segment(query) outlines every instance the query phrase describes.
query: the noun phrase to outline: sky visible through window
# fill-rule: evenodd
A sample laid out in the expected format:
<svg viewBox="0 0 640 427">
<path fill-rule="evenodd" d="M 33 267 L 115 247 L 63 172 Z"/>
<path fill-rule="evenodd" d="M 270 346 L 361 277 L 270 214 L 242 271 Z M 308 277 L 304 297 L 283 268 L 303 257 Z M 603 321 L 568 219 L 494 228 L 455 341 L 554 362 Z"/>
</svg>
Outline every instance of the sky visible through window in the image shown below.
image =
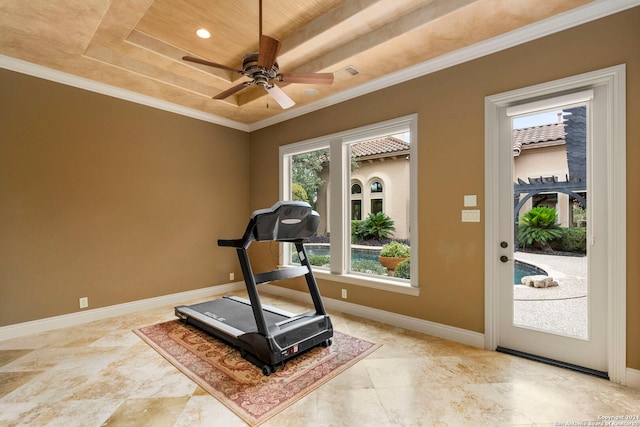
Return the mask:
<svg viewBox="0 0 640 427">
<path fill-rule="evenodd" d="M 562 111 L 561 110 L 539 113 L 523 117 L 513 118 L 513 129 L 520 129 L 549 124 L 553 124 L 558 122 L 557 114 Z"/>
</svg>

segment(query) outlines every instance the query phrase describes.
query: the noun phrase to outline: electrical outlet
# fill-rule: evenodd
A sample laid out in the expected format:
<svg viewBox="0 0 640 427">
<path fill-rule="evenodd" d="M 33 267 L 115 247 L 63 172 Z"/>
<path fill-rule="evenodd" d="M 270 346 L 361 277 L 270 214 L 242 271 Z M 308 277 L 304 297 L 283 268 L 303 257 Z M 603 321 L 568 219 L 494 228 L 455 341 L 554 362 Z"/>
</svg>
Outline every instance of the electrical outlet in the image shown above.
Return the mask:
<svg viewBox="0 0 640 427">
<path fill-rule="evenodd" d="M 341 294 L 341 295 L 343 299 L 347 299 L 347 291 L 346 289 L 342 289 Z"/>
<path fill-rule="evenodd" d="M 229 279 L 232 281 L 235 280 L 235 275 L 232 271 L 229 275 Z"/>
<path fill-rule="evenodd" d="M 88 297 L 82 297 L 80 298 L 79 299 L 79 308 L 87 308 L 89 304 L 88 303 Z"/>
</svg>

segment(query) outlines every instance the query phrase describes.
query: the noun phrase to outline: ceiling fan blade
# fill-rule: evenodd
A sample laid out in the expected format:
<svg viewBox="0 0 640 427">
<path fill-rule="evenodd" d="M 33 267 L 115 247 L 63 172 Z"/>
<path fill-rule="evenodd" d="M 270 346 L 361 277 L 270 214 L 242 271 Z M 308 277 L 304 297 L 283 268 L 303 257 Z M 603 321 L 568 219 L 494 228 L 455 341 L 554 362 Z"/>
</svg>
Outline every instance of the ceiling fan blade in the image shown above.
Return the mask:
<svg viewBox="0 0 640 427">
<path fill-rule="evenodd" d="M 334 76 L 333 73 L 284 73 L 277 76 L 279 82 L 290 83 L 317 84 L 332 84 L 334 80 Z"/>
<path fill-rule="evenodd" d="M 271 88 L 265 86 L 265 88 L 270 95 L 274 98 L 283 109 L 287 109 L 296 104 L 283 90 L 274 84 Z"/>
<path fill-rule="evenodd" d="M 226 70 L 239 73 L 244 74 L 243 70 L 236 69 L 220 64 L 212 62 L 202 59 L 195 57 L 189 56 L 185 56 L 181 58 L 185 61 L 196 63 Z"/>
<path fill-rule="evenodd" d="M 253 83 L 251 81 L 247 81 L 237 85 L 225 91 L 224 91 L 213 97 L 213 99 L 223 99 L 228 97 L 245 88 L 249 86 Z"/>
<path fill-rule="evenodd" d="M 278 40 L 266 35 L 261 35 L 259 47 L 258 66 L 262 67 L 268 70 L 272 68 L 277 59 L 278 54 L 283 44 Z"/>
</svg>

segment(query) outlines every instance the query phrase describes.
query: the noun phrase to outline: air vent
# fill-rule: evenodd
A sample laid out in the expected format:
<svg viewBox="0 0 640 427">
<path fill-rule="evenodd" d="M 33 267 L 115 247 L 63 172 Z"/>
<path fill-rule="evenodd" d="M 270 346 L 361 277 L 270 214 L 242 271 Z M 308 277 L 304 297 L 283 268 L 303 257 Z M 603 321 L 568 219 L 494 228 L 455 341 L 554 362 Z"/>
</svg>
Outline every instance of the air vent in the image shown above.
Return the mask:
<svg viewBox="0 0 640 427">
<path fill-rule="evenodd" d="M 353 76 L 354 76 L 360 73 L 359 72 L 355 67 L 350 65 L 343 69 L 345 71 Z"/>
</svg>

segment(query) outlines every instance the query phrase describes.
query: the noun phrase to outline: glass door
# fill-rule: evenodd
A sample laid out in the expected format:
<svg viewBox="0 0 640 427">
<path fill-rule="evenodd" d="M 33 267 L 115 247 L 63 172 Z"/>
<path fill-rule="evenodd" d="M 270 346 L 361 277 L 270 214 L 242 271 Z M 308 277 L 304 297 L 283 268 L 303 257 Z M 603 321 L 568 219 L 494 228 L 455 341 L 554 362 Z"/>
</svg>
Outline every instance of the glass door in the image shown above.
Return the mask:
<svg viewBox="0 0 640 427">
<path fill-rule="evenodd" d="M 606 186 L 594 185 L 594 181 L 606 182 L 606 155 L 600 155 L 598 109 L 594 100 L 596 93 L 592 90 L 573 94 L 574 100 L 561 104 L 554 98 L 502 109 L 501 121 L 507 130 L 500 141 L 500 222 L 503 236 L 510 235 L 510 240 L 501 241 L 499 297 L 499 349 L 508 352 L 522 353 L 582 367 L 604 375 L 607 370 L 607 351 L 606 334 L 607 314 L 606 249 L 602 240 L 606 234 Z"/>
</svg>

